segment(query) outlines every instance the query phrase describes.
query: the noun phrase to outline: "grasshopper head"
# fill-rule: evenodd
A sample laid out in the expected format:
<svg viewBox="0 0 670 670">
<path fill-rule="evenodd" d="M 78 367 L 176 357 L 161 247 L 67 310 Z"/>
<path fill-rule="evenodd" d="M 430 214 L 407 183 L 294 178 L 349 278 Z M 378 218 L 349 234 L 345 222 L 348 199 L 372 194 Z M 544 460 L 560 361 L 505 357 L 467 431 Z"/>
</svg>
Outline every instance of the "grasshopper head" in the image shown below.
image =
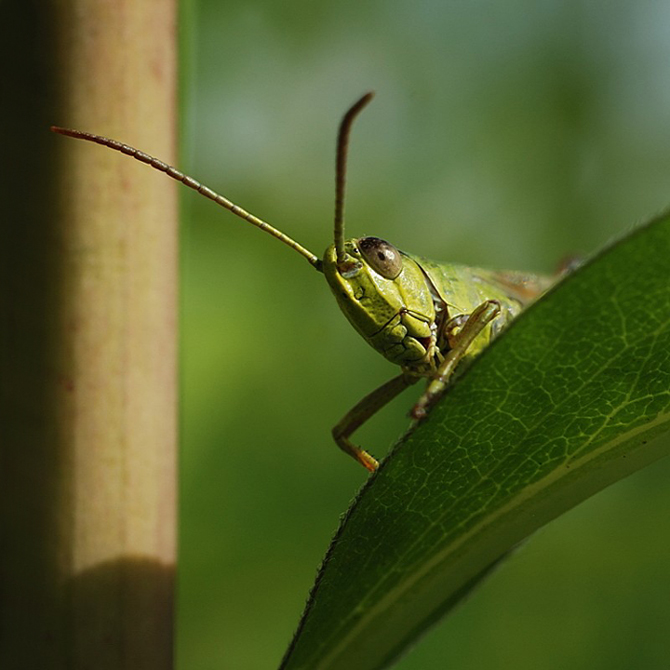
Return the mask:
<svg viewBox="0 0 670 670">
<path fill-rule="evenodd" d="M 394 363 L 410 367 L 428 363 L 436 351 L 434 330 L 435 312 L 431 294 L 427 289 L 426 280 L 418 264 L 381 238 L 369 237 L 344 239 L 344 199 L 346 164 L 349 135 L 353 121 L 374 95 L 370 92 L 357 101 L 344 116 L 340 125 L 337 143 L 335 215 L 334 226 L 334 243 L 327 248 L 319 268 L 324 274 L 343 312 L 359 333 L 377 350 Z"/>
<path fill-rule="evenodd" d="M 396 249 L 392 244 L 375 237 L 347 239 L 344 243 L 344 255 L 338 259 L 337 245 L 333 244 L 325 251 L 322 269 L 342 311 L 360 334 L 377 350 L 394 363 L 402 365 L 409 365 L 426 362 L 433 352 L 435 341 L 432 325 L 435 319 L 435 308 L 422 271 L 416 262 Z"/>
</svg>

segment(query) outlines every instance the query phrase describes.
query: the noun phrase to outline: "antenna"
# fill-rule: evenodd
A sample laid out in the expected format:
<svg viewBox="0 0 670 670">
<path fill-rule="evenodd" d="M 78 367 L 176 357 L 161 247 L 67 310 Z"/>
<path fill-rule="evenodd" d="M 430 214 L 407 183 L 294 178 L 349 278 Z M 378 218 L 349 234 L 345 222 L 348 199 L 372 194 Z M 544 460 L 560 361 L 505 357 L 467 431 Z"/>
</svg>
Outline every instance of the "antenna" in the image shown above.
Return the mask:
<svg viewBox="0 0 670 670">
<path fill-rule="evenodd" d="M 116 140 L 86 132 L 53 126 L 51 130 L 59 134 L 96 143 L 125 154 L 162 172 L 213 201 L 241 218 L 271 235 L 304 256 L 314 268 L 321 272 L 322 261 L 314 254 L 288 236 L 264 221 L 256 217 L 226 198 L 170 165 L 163 162 L 154 157 L 139 150 Z"/>
<path fill-rule="evenodd" d="M 346 164 L 350 131 L 356 117 L 373 98 L 374 92 L 370 91 L 363 96 L 347 111 L 340 124 L 337 142 L 336 179 L 335 215 L 334 224 L 334 239 L 337 261 L 341 263 L 345 260 L 344 239 L 344 197 L 346 177 Z"/>
</svg>

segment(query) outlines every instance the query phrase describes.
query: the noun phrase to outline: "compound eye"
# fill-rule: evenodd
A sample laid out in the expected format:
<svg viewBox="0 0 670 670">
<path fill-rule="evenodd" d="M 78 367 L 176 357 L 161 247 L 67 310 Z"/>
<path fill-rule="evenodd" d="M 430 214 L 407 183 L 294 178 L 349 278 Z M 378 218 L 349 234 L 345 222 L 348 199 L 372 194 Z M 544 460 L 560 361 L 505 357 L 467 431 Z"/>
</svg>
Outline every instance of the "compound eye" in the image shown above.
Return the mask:
<svg viewBox="0 0 670 670">
<path fill-rule="evenodd" d="M 363 256 L 371 267 L 381 275 L 388 279 L 394 279 L 399 275 L 402 270 L 403 264 L 400 252 L 391 244 L 379 238 L 373 237 L 366 237 L 358 240 L 358 246 Z"/>
</svg>

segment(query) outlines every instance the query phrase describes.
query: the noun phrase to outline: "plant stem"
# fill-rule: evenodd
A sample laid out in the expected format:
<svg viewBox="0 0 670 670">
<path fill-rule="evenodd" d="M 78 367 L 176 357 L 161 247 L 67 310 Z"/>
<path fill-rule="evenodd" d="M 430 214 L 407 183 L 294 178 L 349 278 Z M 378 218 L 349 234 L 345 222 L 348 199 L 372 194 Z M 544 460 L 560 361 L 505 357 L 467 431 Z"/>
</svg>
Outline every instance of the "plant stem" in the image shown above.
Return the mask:
<svg viewBox="0 0 670 670">
<path fill-rule="evenodd" d="M 173 162 L 175 157 L 176 97 L 175 6 L 163 0 L 42 2 L 0 3 L 0 54 L 4 61 L 2 120 L 0 155 L 7 162 L 0 181 L 3 210 L 0 269 L 1 435 L 0 451 L 2 538 L 0 557 L 0 668 L 172 668 L 176 485 L 176 247 L 177 211 L 174 184 L 125 157 L 48 133 L 49 124 L 67 125 L 115 136 Z"/>
</svg>

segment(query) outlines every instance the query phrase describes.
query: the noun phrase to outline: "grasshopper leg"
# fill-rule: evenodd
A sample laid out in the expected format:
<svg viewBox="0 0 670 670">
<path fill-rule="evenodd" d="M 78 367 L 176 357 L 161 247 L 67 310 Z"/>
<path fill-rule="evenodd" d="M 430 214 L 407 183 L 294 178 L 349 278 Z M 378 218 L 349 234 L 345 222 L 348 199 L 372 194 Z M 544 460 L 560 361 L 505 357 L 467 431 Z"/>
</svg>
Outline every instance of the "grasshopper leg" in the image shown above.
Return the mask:
<svg viewBox="0 0 670 670">
<path fill-rule="evenodd" d="M 423 419 L 434 404 L 444 392 L 449 380 L 457 365 L 467 353 L 474 340 L 493 319 L 500 314 L 501 308 L 499 302 L 494 300 L 488 300 L 479 305 L 468 317 L 461 329 L 450 342 L 451 347 L 446 354 L 435 375 L 429 383 L 424 393 L 411 410 L 410 416 L 417 420 Z"/>
<path fill-rule="evenodd" d="M 370 393 L 352 408 L 333 429 L 332 434 L 337 445 L 371 472 L 375 471 L 379 465 L 377 460 L 367 452 L 353 444 L 349 438 L 352 433 L 401 392 L 409 386 L 417 381 L 419 377 L 415 378 L 403 373 L 387 382 Z"/>
</svg>

